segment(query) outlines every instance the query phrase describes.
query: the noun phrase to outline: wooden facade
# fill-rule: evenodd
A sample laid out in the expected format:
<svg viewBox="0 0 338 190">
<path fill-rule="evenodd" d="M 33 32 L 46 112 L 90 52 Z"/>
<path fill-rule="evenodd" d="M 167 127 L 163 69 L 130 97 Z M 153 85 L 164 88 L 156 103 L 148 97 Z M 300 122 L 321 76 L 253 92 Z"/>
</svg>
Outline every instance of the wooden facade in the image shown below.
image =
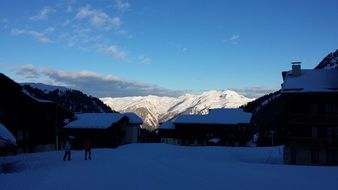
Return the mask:
<svg viewBox="0 0 338 190">
<path fill-rule="evenodd" d="M 83 147 L 85 140 L 89 139 L 91 143 L 93 148 L 115 148 L 122 144 L 123 139 L 125 134 L 124 134 L 122 129 L 127 126 L 129 121 L 127 117 L 124 117 L 115 123 L 112 123 L 111 125 L 106 128 L 94 128 L 96 127 L 90 128 L 64 128 L 63 131 L 64 138 L 69 137 L 70 137 L 73 148 L 78 150 L 83 149 Z"/>
<path fill-rule="evenodd" d="M 75 149 L 82 149 L 85 141 L 89 139 L 91 141 L 93 148 L 115 148 L 120 145 L 139 142 L 139 133 L 140 125 L 144 122 L 136 114 L 132 113 L 84 113 L 76 115 L 78 118 L 66 125 L 63 129 L 63 139 L 70 138 Z"/>
<path fill-rule="evenodd" d="M 285 163 L 290 164 L 317 165 L 338 165 L 338 70 L 302 70 L 299 63 L 294 63 L 291 71 L 282 73 L 284 81 L 281 92 L 284 105 L 284 120 L 283 129 L 285 132 L 285 142 L 284 157 Z"/>
<path fill-rule="evenodd" d="M 287 131 L 284 159 L 287 164 L 325 165 L 338 165 L 338 93 L 336 92 L 329 93 L 329 92 L 315 93 L 284 93 L 283 98 L 285 108 L 284 123 L 285 130 Z"/>
<path fill-rule="evenodd" d="M 0 82 L 1 86 L 0 95 L 0 120 L 17 139 L 17 152 L 32 152 L 55 149 L 58 149 L 60 144 L 59 135 L 60 130 L 64 125 L 64 119 L 70 119 L 75 116 L 66 109 L 53 102 L 43 101 L 34 98 L 25 93 L 20 85 L 15 82 L 4 75 L 0 73 Z"/>
<path fill-rule="evenodd" d="M 222 108 L 218 109 L 210 109 L 208 114 L 202 115 L 182 115 L 177 117 L 172 123 L 170 122 L 162 124 L 159 129 L 159 134 L 163 142 L 167 141 L 172 144 L 178 144 L 186 146 L 205 146 L 209 145 L 232 146 L 246 146 L 247 142 L 251 139 L 254 131 L 250 121 L 252 114 L 245 112 L 241 109 L 229 109 Z"/>
<path fill-rule="evenodd" d="M 191 146 L 192 145 L 206 146 L 207 145 L 215 145 L 210 140 L 214 138 L 220 139 L 218 145 L 227 146 L 245 146 L 248 141 L 249 141 L 251 137 L 250 124 L 222 124 L 224 125 L 216 124 L 203 124 L 191 123 L 189 124 L 185 123 L 183 124 L 179 123 L 175 123 L 176 129 L 176 135 L 181 145 Z"/>
</svg>

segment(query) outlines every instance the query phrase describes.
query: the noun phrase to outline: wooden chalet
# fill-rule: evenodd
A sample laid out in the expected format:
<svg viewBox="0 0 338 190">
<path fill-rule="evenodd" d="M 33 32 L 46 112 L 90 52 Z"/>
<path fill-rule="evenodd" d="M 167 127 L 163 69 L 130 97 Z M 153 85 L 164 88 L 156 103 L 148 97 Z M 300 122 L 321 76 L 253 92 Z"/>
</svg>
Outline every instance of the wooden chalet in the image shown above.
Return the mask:
<svg viewBox="0 0 338 190">
<path fill-rule="evenodd" d="M 20 84 L 18 84 L 0 72 L 0 122 L 6 126 L 9 131 L 13 134 L 17 141 L 17 152 L 33 152 L 58 149 L 60 144 L 59 137 L 59 131 L 64 125 L 64 120 L 74 118 L 73 114 L 61 106 L 53 102 L 36 99 L 23 89 Z"/>
<path fill-rule="evenodd" d="M 182 115 L 177 117 L 173 122 L 175 126 L 175 134 L 179 144 L 184 145 L 197 145 L 201 146 L 210 145 L 235 146 L 245 146 L 247 142 L 251 139 L 251 134 L 252 134 L 250 122 L 251 117 L 251 113 L 247 113 L 240 109 L 211 109 L 208 114 L 204 115 Z"/>
<path fill-rule="evenodd" d="M 338 78 L 338 70 L 302 70 L 299 63 L 295 63 L 291 71 L 283 72 L 283 82 L 281 92 L 284 105 L 284 122 L 283 126 L 285 131 L 285 139 L 286 143 L 284 151 L 284 157 L 285 163 L 290 164 L 321 165 L 338 165 Z"/>
<path fill-rule="evenodd" d="M 177 145 L 181 144 L 179 138 L 178 140 L 177 135 L 174 123 L 171 121 L 167 121 L 165 122 L 160 124 L 160 125 L 157 132 L 161 139 L 162 144 L 163 143 Z"/>
<path fill-rule="evenodd" d="M 140 126 L 143 122 L 138 116 L 132 113 L 121 114 L 119 113 L 85 113 L 81 114 L 77 114 L 77 119 L 71 122 L 64 127 L 63 132 L 65 138 L 69 136 L 72 140 L 72 143 L 75 149 L 83 149 L 83 144 L 86 139 L 90 139 L 93 147 L 107 147 L 114 148 L 122 144 L 133 143 L 138 142 L 138 131 Z"/>
</svg>

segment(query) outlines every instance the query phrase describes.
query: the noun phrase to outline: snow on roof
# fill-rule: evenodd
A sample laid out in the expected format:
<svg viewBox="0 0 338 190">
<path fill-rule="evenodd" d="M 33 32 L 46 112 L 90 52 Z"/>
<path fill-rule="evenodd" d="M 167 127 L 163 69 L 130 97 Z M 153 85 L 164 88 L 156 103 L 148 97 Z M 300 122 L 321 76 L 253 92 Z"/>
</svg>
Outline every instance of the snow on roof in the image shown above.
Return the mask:
<svg viewBox="0 0 338 190">
<path fill-rule="evenodd" d="M 234 109 L 220 108 L 218 109 L 210 109 L 208 114 L 204 115 L 184 115 L 178 116 L 174 122 L 176 124 L 180 123 L 181 124 L 211 124 L 222 125 L 231 124 L 246 123 L 250 123 L 250 121 L 252 114 L 250 113 L 244 112 L 243 109 Z"/>
<path fill-rule="evenodd" d="M 126 117 L 125 115 L 117 113 L 84 113 L 82 114 L 77 114 L 77 119 L 69 123 L 64 127 L 67 128 L 96 128 L 105 129 L 110 127 L 114 124 L 118 122 L 124 117 Z"/>
<path fill-rule="evenodd" d="M 170 121 L 167 121 L 163 123 L 158 127 L 161 129 L 175 129 L 175 127 L 174 123 Z"/>
<path fill-rule="evenodd" d="M 218 138 L 213 138 L 209 140 L 209 143 L 215 143 L 216 144 L 220 142 L 220 139 Z"/>
<path fill-rule="evenodd" d="M 143 124 L 143 120 L 137 115 L 135 113 L 129 112 L 125 112 L 127 113 L 120 113 L 128 117 L 129 119 L 129 123 L 132 124 L 141 124 L 139 125 Z"/>
<path fill-rule="evenodd" d="M 332 70 L 317 69 L 313 70 L 301 70 L 301 75 L 299 76 L 293 76 L 292 74 L 292 70 L 287 72 L 285 77 L 284 82 L 282 85 L 282 93 L 309 92 L 338 92 L 338 70 Z"/>
<path fill-rule="evenodd" d="M 3 144 L 4 146 L 5 141 L 9 142 L 13 144 L 16 144 L 16 139 L 7 129 L 4 125 L 0 123 L 0 146 L 1 148 Z"/>
</svg>

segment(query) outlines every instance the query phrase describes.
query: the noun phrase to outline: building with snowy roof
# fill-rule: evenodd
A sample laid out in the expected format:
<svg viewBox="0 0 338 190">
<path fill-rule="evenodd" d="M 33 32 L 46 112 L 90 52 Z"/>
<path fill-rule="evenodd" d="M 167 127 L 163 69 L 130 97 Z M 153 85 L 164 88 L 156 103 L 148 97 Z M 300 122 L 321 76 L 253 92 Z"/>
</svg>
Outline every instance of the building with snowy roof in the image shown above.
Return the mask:
<svg viewBox="0 0 338 190">
<path fill-rule="evenodd" d="M 160 141 L 163 143 L 177 145 L 181 144 L 180 143 L 179 139 L 177 137 L 174 123 L 171 121 L 165 121 L 167 122 L 160 123 L 160 125 L 158 129 L 157 128 L 157 132 L 160 137 Z"/>
<path fill-rule="evenodd" d="M 59 131 L 64 125 L 63 121 L 67 118 L 71 119 L 75 115 L 63 107 L 53 102 L 36 99 L 24 90 L 21 85 L 12 80 L 0 72 L 0 122 L 5 125 L 7 129 L 11 132 L 16 139 L 17 145 L 17 153 L 26 152 L 34 152 L 57 149 L 59 144 Z"/>
<path fill-rule="evenodd" d="M 244 146 L 251 136 L 251 131 L 250 122 L 252 114 L 245 112 L 241 109 L 229 109 L 221 108 L 219 109 L 210 109 L 208 114 L 181 115 L 176 118 L 173 122 L 175 129 L 175 134 L 178 141 L 181 145 L 202 145 L 215 144 L 233 146 Z M 219 139 L 216 144 L 213 139 Z M 172 126 L 168 124 L 168 128 L 172 128 Z M 165 123 L 162 128 L 166 127 Z"/>
<path fill-rule="evenodd" d="M 291 71 L 283 72 L 283 82 L 281 92 L 284 108 L 283 131 L 285 132 L 286 144 L 284 151 L 285 162 L 289 164 L 301 164 L 324 165 L 338 165 L 338 129 L 337 125 L 338 121 L 338 70 L 329 70 L 321 69 L 307 70 L 301 69 L 300 63 L 293 63 Z"/>
<path fill-rule="evenodd" d="M 142 119 L 133 113 L 84 113 L 82 114 L 77 114 L 77 118 L 73 121 L 67 124 L 64 128 L 64 136 L 72 137 L 72 140 L 75 148 L 80 149 L 82 148 L 83 143 L 86 139 L 90 139 L 94 147 L 116 147 L 122 144 L 133 143 L 138 143 L 138 137 L 139 129 L 143 122 Z"/>
</svg>

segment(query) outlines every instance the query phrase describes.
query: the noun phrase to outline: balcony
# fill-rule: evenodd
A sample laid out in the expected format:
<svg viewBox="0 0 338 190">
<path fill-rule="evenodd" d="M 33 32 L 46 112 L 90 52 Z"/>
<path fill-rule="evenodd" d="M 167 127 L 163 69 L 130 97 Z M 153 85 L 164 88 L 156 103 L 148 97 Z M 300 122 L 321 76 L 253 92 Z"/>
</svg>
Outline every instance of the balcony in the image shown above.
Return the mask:
<svg viewBox="0 0 338 190">
<path fill-rule="evenodd" d="M 316 114 L 288 114 L 288 124 L 305 124 L 326 125 L 337 125 L 338 121 L 338 114 L 334 113 L 336 114 L 331 113 L 329 114 L 322 114 L 318 113 Z"/>
<path fill-rule="evenodd" d="M 317 138 L 309 137 L 290 137 L 286 140 L 291 144 L 295 144 L 309 146 L 317 146 L 334 147 L 338 147 L 338 136 L 334 137 L 321 137 Z"/>
</svg>

